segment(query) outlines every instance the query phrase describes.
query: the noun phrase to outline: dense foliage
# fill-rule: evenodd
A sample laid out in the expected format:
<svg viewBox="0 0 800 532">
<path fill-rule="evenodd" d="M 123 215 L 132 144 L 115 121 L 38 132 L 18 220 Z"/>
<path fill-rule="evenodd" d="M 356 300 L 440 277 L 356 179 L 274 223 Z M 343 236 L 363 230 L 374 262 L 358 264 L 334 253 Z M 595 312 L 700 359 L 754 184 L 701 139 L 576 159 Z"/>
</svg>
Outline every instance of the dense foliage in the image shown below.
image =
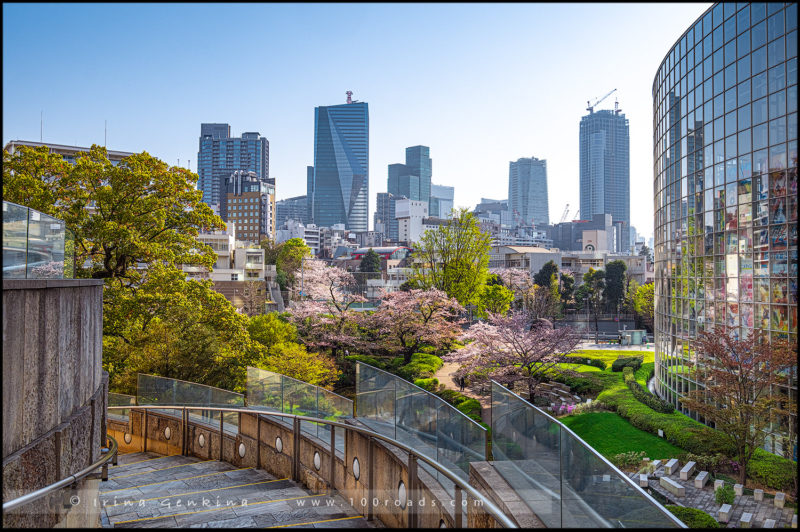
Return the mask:
<svg viewBox="0 0 800 532">
<path fill-rule="evenodd" d="M 658 412 L 669 414 L 674 411 L 674 406 L 670 403 L 660 399 L 646 391 L 636 380 L 634 376 L 634 371 L 632 367 L 627 366 L 623 368 L 623 377 L 626 384 L 637 400 Z"/>
<path fill-rule="evenodd" d="M 674 515 L 690 528 L 720 528 L 720 524 L 710 515 L 702 510 L 694 508 L 681 506 L 669 505 L 664 506 Z"/>
</svg>

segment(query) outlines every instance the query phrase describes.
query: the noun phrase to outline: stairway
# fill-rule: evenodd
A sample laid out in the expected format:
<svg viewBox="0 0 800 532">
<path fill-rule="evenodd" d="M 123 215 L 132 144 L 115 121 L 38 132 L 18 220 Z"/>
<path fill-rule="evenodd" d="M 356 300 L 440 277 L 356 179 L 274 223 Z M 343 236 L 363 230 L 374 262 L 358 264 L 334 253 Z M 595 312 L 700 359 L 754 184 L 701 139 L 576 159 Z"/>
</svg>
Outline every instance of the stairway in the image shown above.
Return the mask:
<svg viewBox="0 0 800 532">
<path fill-rule="evenodd" d="M 237 468 L 225 462 L 181 456 L 165 456 L 150 452 L 119 454 L 118 465 L 109 467 L 109 480 L 101 483 L 99 500 L 102 527 L 161 527 L 168 528 L 196 526 L 213 527 L 254 527 L 371 528 L 381 526 L 377 521 L 368 522 L 339 495 L 314 494 L 289 479 L 278 479 L 261 470 L 253 468 Z"/>
</svg>

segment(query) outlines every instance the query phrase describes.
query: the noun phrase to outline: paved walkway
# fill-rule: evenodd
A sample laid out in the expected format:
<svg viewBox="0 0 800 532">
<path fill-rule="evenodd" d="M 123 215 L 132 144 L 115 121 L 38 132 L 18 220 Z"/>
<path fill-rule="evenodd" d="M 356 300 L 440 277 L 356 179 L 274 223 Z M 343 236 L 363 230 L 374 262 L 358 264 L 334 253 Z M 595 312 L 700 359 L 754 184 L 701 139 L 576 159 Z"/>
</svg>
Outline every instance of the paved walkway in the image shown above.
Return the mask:
<svg viewBox="0 0 800 532">
<path fill-rule="evenodd" d="M 286 478 L 278 479 L 261 470 L 253 468 L 237 468 L 229 463 L 181 456 L 164 456 L 149 452 L 121 454 L 118 459 L 119 465 L 110 467 L 108 481 L 101 484 L 100 503 L 102 507 L 101 520 L 103 527 L 156 527 L 160 528 L 189 527 L 256 527 L 369 528 L 376 526 L 377 522 L 368 522 L 339 495 L 314 494 Z"/>
<path fill-rule="evenodd" d="M 679 469 L 673 475 L 666 475 L 664 466 L 668 460 L 662 460 L 661 464 L 654 474 L 649 474 L 649 488 L 670 500 L 672 504 L 700 509 L 706 512 L 715 519 L 719 518 L 718 511 L 720 507 L 714 500 L 713 480 L 709 480 L 705 487 L 700 489 L 694 487 L 694 478 L 700 471 L 696 471 L 687 481 L 680 480 Z M 786 507 L 782 508 L 775 507 L 773 499 L 765 497 L 763 501 L 757 502 L 752 495 L 735 496 L 727 528 L 739 528 L 739 521 L 744 512 L 753 514 L 752 528 L 762 528 L 766 519 L 775 519 L 777 528 L 790 526 L 794 509 Z M 685 497 L 677 497 L 660 486 L 659 478 L 665 476 L 685 487 Z M 630 473 L 629 476 L 638 484 L 639 477 L 638 473 Z"/>
<path fill-rule="evenodd" d="M 433 376 L 438 379 L 439 383 L 452 390 L 458 391 L 471 398 L 477 399 L 480 403 L 482 407 L 482 418 L 485 423 L 490 423 L 488 411 L 491 409 L 491 397 L 489 393 L 481 394 L 482 388 L 480 385 L 476 386 L 465 386 L 463 392 L 453 376 L 460 366 L 460 363 L 449 363 L 445 362 L 441 368 Z"/>
</svg>

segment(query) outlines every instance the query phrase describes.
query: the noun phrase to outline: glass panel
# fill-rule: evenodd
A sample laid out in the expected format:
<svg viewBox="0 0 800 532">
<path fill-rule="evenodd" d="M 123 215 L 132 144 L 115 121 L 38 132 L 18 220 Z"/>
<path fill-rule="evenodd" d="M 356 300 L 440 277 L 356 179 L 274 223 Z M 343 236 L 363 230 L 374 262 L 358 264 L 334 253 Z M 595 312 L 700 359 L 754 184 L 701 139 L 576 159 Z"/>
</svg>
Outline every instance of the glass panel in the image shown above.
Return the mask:
<svg viewBox="0 0 800 532">
<path fill-rule="evenodd" d="M 12 279 L 24 279 L 26 275 L 26 263 L 28 216 L 28 208 L 20 205 L 4 201 L 3 206 L 3 278 Z"/>
<path fill-rule="evenodd" d="M 108 395 L 108 406 L 136 406 L 136 397 L 134 396 L 109 392 Z M 128 409 L 115 409 L 108 411 L 108 418 L 121 421 L 128 423 L 130 410 Z"/>
<path fill-rule="evenodd" d="M 58 279 L 63 278 L 65 231 L 65 223 L 60 220 L 29 208 L 27 254 L 27 278 L 36 279 Z"/>
</svg>

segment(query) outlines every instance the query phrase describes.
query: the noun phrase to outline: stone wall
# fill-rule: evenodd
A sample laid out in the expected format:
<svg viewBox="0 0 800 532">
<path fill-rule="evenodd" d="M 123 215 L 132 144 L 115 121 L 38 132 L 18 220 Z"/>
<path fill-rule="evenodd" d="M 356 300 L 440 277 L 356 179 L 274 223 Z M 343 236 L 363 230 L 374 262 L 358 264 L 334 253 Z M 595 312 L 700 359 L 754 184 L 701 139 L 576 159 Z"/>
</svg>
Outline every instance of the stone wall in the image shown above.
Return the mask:
<svg viewBox="0 0 800 532">
<path fill-rule="evenodd" d="M 99 459 L 106 427 L 106 411 L 108 376 L 102 369 L 102 298 L 103 282 L 99 280 L 3 280 L 3 444 L 2 448 L 3 497 L 6 501 L 39 489 L 77 472 Z M 4 515 L 3 526 L 51 527 L 64 518 L 67 510 L 62 503 L 63 493 L 56 494 Z M 88 527 L 96 524 L 83 522 Z"/>
<path fill-rule="evenodd" d="M 449 528 L 455 526 L 452 499 L 435 479 L 426 472 L 418 461 L 418 492 L 412 505 L 400 506 L 398 488 L 402 480 L 410 501 L 407 454 L 377 441 L 373 444 L 374 480 L 373 498 L 379 503 L 373 506 L 374 517 L 386 526 L 394 528 L 407 528 L 409 524 L 409 510 L 415 508 L 417 528 L 438 528 L 442 522 Z M 226 433 L 222 439 L 222 459 L 238 467 L 254 467 L 263 469 L 277 478 L 292 478 L 294 445 L 292 429 L 269 416 L 239 413 L 239 434 Z M 120 443 L 120 452 L 139 452 L 145 450 L 167 454 L 180 454 L 183 449 L 182 418 L 151 410 L 147 414 L 147 440 L 143 440 L 144 426 L 143 410 L 130 410 L 128 422 L 109 418 L 109 433 Z M 363 515 L 367 515 L 368 506 L 360 503 L 369 499 L 369 437 L 353 431 L 346 431 L 344 456 L 336 452 L 334 459 L 334 486 L 340 495 Z M 299 481 L 314 493 L 325 492 L 330 478 L 330 441 L 325 442 L 301 432 Z M 220 458 L 219 426 L 204 425 L 189 421 L 187 431 L 186 454 L 207 460 Z M 495 519 L 479 509 L 480 522 L 493 524 Z M 358 480 L 354 474 L 354 459 L 358 459 L 360 472 Z M 463 524 L 467 523 L 474 511 L 470 509 L 464 516 Z M 320 468 L 316 469 L 314 457 L 318 452 Z M 167 441 L 165 430 L 168 426 L 170 437 Z M 424 506 L 417 506 L 419 500 L 424 500 Z M 336 428 L 337 435 L 346 429 Z M 278 437 L 282 445 L 278 451 Z M 470 506 L 476 505 L 470 498 Z"/>
</svg>

